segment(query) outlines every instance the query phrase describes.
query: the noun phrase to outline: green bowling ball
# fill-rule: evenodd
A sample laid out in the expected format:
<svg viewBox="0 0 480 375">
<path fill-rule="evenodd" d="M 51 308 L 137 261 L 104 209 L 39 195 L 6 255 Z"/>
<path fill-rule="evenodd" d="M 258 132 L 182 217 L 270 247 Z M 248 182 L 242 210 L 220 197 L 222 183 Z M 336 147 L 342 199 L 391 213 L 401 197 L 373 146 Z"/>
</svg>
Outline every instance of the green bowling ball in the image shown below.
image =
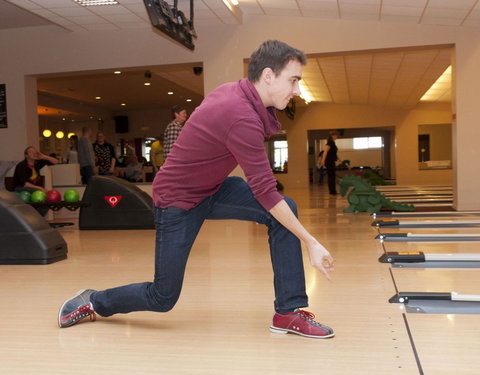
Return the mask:
<svg viewBox="0 0 480 375">
<path fill-rule="evenodd" d="M 31 201 L 31 194 L 27 191 L 21 191 L 19 194 L 19 198 L 24 202 L 26 203 L 30 203 Z"/>
<path fill-rule="evenodd" d="M 77 190 L 73 189 L 68 189 L 70 190 L 65 191 L 64 196 L 64 201 L 69 202 L 78 202 L 79 200 L 79 194 Z"/>
<path fill-rule="evenodd" d="M 34 203 L 44 203 L 46 200 L 46 194 L 44 191 L 40 190 L 37 190 L 31 194 L 31 201 Z"/>
</svg>

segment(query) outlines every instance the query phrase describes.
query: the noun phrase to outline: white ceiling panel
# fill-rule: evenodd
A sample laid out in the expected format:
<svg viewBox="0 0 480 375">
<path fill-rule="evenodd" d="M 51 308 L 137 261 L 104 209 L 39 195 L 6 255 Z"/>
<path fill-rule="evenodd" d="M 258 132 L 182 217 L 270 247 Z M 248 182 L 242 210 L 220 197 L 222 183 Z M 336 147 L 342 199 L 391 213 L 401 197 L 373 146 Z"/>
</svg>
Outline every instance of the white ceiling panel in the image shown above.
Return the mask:
<svg viewBox="0 0 480 375">
<path fill-rule="evenodd" d="M 41 8 L 43 9 L 32 9 L 31 12 L 43 17 L 50 19 L 50 18 L 58 16 L 57 14 L 51 12 L 51 11 Z"/>
<path fill-rule="evenodd" d="M 114 30 L 118 30 L 118 28 L 117 26 L 110 23 L 102 23 L 100 24 L 91 24 L 81 25 L 86 29 L 91 31 L 95 31 Z"/>
<path fill-rule="evenodd" d="M 102 15 L 102 17 L 109 21 L 114 23 L 117 22 L 139 22 L 142 20 L 135 14 L 132 13 L 128 14 L 118 14 Z"/>
<path fill-rule="evenodd" d="M 114 6 L 98 6 L 90 7 L 89 10 L 94 13 L 99 15 L 118 14 L 127 14 L 132 13 L 130 9 L 120 5 L 116 5 Z M 145 8 L 142 4 L 142 8 L 144 9 Z"/>
<path fill-rule="evenodd" d="M 248 5 L 243 5 L 242 3 L 241 8 L 241 9 L 244 14 L 255 15 L 261 15 L 265 14 L 261 7 L 256 4 Z"/>
<path fill-rule="evenodd" d="M 418 24 L 418 23 L 420 16 L 413 17 L 409 16 L 402 16 L 390 15 L 386 14 L 388 15 L 382 15 L 381 17 L 381 21 L 386 22 L 399 23 L 414 24 Z"/>
<path fill-rule="evenodd" d="M 463 19 L 469 12 L 469 10 L 463 9 L 446 9 L 427 8 L 427 9 L 424 14 L 424 18 L 432 18 L 430 17 L 439 18 L 446 18 Z"/>
<path fill-rule="evenodd" d="M 108 22 L 104 19 L 98 16 L 94 15 L 91 15 L 87 16 L 69 17 L 68 20 L 75 23 L 76 24 L 80 25 L 97 24 L 106 23 Z"/>
<path fill-rule="evenodd" d="M 25 9 L 38 9 L 43 7 L 29 0 L 10 0 L 7 2 L 9 2 Z"/>
<path fill-rule="evenodd" d="M 378 15 L 380 11 L 380 5 L 363 4 L 359 4 L 343 3 L 344 2 L 340 3 L 340 11 L 343 15 L 344 12 L 354 13 L 365 14 L 376 14 Z"/>
<path fill-rule="evenodd" d="M 263 9 L 268 8 L 289 9 L 298 9 L 298 6 L 295 0 L 258 0 L 258 2 L 262 7 Z"/>
<path fill-rule="evenodd" d="M 417 17 L 417 19 L 419 19 L 423 12 L 423 8 L 410 7 L 398 6 L 390 6 L 384 5 L 382 8 L 382 19 L 384 15 L 409 16 L 412 17 Z"/>
<path fill-rule="evenodd" d="M 76 7 L 72 7 L 68 8 L 69 7 L 55 8 L 49 8 L 51 11 L 61 16 L 67 16 L 65 17 L 74 16 L 83 16 L 92 15 L 92 12 L 91 12 L 87 9 L 78 5 Z"/>
<path fill-rule="evenodd" d="M 141 22 L 130 22 L 124 23 L 118 22 L 114 24 L 121 29 L 130 29 L 147 28 L 151 28 L 151 24 L 148 22 L 145 21 Z"/>
<path fill-rule="evenodd" d="M 432 17 L 426 17 L 422 20 L 422 24 L 429 25 L 435 25 L 454 26 L 459 26 L 463 24 L 463 19 L 446 18 Z"/>
<path fill-rule="evenodd" d="M 79 5 L 73 0 L 31 0 L 41 6 L 46 8 L 63 7 L 78 7 Z"/>
<path fill-rule="evenodd" d="M 319 10 L 328 11 L 332 12 L 333 11 L 338 13 L 338 6 L 337 2 L 312 1 L 305 1 L 299 0 L 298 3 L 302 10 Z"/>
<path fill-rule="evenodd" d="M 383 0 L 383 6 L 390 6 L 388 5 L 395 6 L 410 7 L 423 8 L 427 5 L 428 1 L 429 0 Z"/>
<path fill-rule="evenodd" d="M 339 18 L 338 11 L 328 11 L 308 10 L 303 10 L 302 13 L 304 17 L 315 17 L 325 19 L 337 19 Z"/>
<path fill-rule="evenodd" d="M 267 8 L 267 7 L 263 9 L 267 15 L 276 16 L 295 16 L 299 17 L 302 15 L 300 10 L 298 9 L 293 9 L 273 8 Z"/>
<path fill-rule="evenodd" d="M 431 8 L 455 9 L 461 9 L 470 10 L 477 2 L 477 0 L 429 0 L 428 7 Z"/>
</svg>

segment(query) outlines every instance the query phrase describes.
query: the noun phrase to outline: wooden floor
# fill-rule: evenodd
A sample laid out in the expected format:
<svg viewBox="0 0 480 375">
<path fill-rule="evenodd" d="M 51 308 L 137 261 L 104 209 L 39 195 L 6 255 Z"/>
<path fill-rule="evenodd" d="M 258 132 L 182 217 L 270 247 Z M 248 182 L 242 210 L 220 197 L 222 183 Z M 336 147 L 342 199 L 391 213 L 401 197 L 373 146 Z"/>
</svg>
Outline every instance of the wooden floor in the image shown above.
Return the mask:
<svg viewBox="0 0 480 375">
<path fill-rule="evenodd" d="M 190 256 L 182 297 L 174 310 L 166 314 L 140 312 L 82 323 L 67 329 L 58 329 L 56 319 L 58 309 L 64 300 L 82 288 L 102 289 L 152 279 L 154 231 L 78 231 L 76 226 L 59 229 L 69 246 L 68 260 L 45 266 L 0 266 L 0 294 L 2 298 L 0 313 L 0 373 L 7 374 L 310 374 L 478 374 L 480 366 L 480 316 L 404 314 L 402 307 L 386 302 L 395 292 L 392 276 L 401 287 L 430 291 L 447 288 L 468 293 L 479 293 L 480 270 L 390 270 L 390 266 L 376 261 L 383 252 L 381 244 L 374 239 L 377 229 L 370 226 L 372 219 L 368 214 L 343 214 L 344 198 L 332 198 L 316 187 L 311 189 L 285 192 L 298 202 L 302 222 L 329 249 L 336 260 L 336 268 L 332 283 L 327 281 L 310 267 L 305 255 L 310 310 L 316 314 L 319 321 L 332 326 L 337 333 L 334 339 L 318 340 L 292 335 L 271 334 L 268 329 L 273 311 L 272 274 L 265 227 L 256 224 L 230 221 L 206 222 Z M 387 244 L 389 251 L 395 251 L 398 244 Z M 412 250 L 422 246 L 399 244 Z M 474 244 L 461 244 L 469 252 Z"/>
</svg>

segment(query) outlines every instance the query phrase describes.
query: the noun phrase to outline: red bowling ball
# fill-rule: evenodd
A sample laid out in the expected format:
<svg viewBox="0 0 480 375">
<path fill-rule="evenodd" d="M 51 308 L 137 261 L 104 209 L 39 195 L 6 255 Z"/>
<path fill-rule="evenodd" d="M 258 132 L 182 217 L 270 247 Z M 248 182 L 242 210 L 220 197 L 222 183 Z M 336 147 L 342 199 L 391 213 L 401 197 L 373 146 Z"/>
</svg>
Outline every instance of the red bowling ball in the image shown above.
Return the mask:
<svg viewBox="0 0 480 375">
<path fill-rule="evenodd" d="M 47 196 L 46 198 L 47 202 L 51 202 L 52 203 L 56 202 L 60 202 L 62 198 L 61 193 L 56 190 L 50 190 L 47 192 Z"/>
</svg>

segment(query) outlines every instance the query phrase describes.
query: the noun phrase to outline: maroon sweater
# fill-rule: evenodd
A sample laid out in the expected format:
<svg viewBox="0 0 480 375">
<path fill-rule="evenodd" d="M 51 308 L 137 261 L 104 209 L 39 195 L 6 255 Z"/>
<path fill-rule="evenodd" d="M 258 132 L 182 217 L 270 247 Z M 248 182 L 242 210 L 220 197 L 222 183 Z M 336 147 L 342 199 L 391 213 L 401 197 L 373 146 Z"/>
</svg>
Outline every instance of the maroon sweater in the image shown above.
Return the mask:
<svg viewBox="0 0 480 375">
<path fill-rule="evenodd" d="M 264 146 L 264 138 L 279 132 L 280 126 L 274 108 L 265 108 L 255 87 L 246 78 L 236 82 L 224 84 L 211 92 L 195 110 L 183 128 L 166 161 L 155 177 L 153 184 L 153 198 L 156 206 L 161 208 L 173 206 L 188 210 L 200 203 L 203 199 L 216 193 L 231 171 L 239 164 L 242 168 L 255 197 L 267 211 L 284 198 L 277 192 L 276 185 Z"/>
</svg>

